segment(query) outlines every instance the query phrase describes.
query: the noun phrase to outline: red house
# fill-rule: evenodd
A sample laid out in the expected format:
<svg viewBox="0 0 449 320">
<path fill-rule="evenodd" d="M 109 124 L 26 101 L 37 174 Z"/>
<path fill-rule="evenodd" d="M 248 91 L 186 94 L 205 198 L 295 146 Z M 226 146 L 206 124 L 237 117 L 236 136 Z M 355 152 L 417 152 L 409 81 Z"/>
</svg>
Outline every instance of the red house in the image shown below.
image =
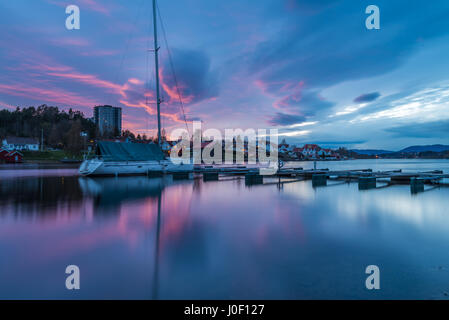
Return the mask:
<svg viewBox="0 0 449 320">
<path fill-rule="evenodd" d="M 10 152 L 4 149 L 0 148 L 0 163 L 5 162 L 6 160 L 6 154 L 7 154 Z"/>
<path fill-rule="evenodd" d="M 19 152 L 14 150 L 12 151 L 8 151 L 4 149 L 0 149 L 0 162 L 13 163 L 22 163 L 23 161 L 23 155 Z"/>
</svg>

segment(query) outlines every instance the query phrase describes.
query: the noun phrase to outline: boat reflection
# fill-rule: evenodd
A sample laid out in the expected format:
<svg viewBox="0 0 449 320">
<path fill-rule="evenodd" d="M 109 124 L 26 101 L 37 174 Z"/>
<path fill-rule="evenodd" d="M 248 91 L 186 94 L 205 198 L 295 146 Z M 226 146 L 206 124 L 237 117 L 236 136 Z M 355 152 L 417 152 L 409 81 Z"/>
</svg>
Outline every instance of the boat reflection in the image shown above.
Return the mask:
<svg viewBox="0 0 449 320">
<path fill-rule="evenodd" d="M 155 245 L 154 263 L 153 280 L 153 286 L 152 299 L 157 301 L 158 297 L 159 281 L 159 268 L 160 246 L 160 239 L 161 217 L 161 195 L 159 195 L 158 198 L 158 205 L 157 222 Z"/>
<path fill-rule="evenodd" d="M 150 198 L 156 199 L 162 192 L 164 188 L 174 183 L 171 176 L 165 176 L 160 178 L 137 177 L 103 178 L 86 178 L 84 177 L 78 178 L 78 183 L 83 194 L 87 197 L 91 197 L 94 201 L 94 210 L 109 211 L 119 208 L 121 204 L 136 201 L 143 199 Z"/>
<path fill-rule="evenodd" d="M 167 175 L 159 178 L 137 177 L 98 177 L 92 178 L 82 177 L 77 180 L 84 197 L 92 199 L 93 208 L 92 212 L 97 219 L 107 217 L 107 221 L 116 221 L 115 225 L 123 236 L 130 239 L 147 239 L 139 243 L 146 243 L 146 250 L 150 255 L 152 271 L 151 289 L 150 298 L 156 300 L 160 298 L 160 269 L 161 259 L 171 259 L 171 252 L 178 250 L 177 246 L 181 243 L 188 243 L 191 236 L 189 229 L 189 222 L 191 207 L 191 202 L 195 187 L 195 183 L 190 180 L 173 180 L 172 176 Z"/>
</svg>

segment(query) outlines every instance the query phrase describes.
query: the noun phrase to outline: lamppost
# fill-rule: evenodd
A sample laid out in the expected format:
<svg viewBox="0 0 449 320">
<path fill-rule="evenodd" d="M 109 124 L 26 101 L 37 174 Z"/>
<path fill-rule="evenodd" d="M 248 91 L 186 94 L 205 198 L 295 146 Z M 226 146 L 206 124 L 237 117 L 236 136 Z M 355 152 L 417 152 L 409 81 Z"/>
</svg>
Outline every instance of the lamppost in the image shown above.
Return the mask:
<svg viewBox="0 0 449 320">
<path fill-rule="evenodd" d="M 86 139 L 88 134 L 86 133 L 88 132 L 82 131 L 80 134 L 81 137 L 83 137 L 83 149 L 84 153 L 83 157 L 85 160 L 87 152 L 86 149 Z"/>
</svg>

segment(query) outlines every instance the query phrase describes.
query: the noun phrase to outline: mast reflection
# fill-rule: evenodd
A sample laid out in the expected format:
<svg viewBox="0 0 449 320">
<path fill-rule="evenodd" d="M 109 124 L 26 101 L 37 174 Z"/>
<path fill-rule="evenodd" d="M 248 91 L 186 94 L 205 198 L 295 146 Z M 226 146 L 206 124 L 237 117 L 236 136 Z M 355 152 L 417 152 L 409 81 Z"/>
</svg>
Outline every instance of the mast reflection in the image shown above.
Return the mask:
<svg viewBox="0 0 449 320">
<path fill-rule="evenodd" d="M 158 197 L 158 203 L 157 224 L 156 232 L 155 251 L 154 267 L 153 282 L 153 292 L 152 296 L 153 300 L 158 300 L 159 275 L 159 267 L 160 245 L 160 238 L 161 216 L 161 199 L 162 195 L 160 194 Z"/>
</svg>

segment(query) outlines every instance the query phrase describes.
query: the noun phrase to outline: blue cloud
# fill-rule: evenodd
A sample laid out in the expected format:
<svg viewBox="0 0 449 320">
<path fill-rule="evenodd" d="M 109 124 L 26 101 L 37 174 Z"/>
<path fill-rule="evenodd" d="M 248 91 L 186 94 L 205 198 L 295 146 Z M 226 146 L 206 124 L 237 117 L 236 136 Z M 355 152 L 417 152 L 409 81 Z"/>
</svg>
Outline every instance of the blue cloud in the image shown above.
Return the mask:
<svg viewBox="0 0 449 320">
<path fill-rule="evenodd" d="M 307 119 L 303 116 L 299 115 L 295 115 L 283 113 L 278 112 L 268 120 L 268 124 L 275 126 L 281 126 L 290 125 L 303 122 Z"/>
<path fill-rule="evenodd" d="M 303 91 L 290 94 L 283 97 L 274 104 L 279 109 L 292 113 L 304 116 L 314 116 L 317 112 L 333 107 L 335 104 L 320 97 L 318 93 L 314 91 Z"/>
<path fill-rule="evenodd" d="M 174 74 L 169 59 L 164 59 L 163 74 L 164 82 L 169 85 L 170 88 L 175 88 L 175 76 L 181 91 L 183 97 L 187 99 L 191 97 L 190 103 L 193 104 L 200 102 L 206 99 L 216 97 L 219 93 L 218 73 L 211 69 L 211 60 L 203 51 L 180 49 L 172 49 L 172 59 L 175 70 Z"/>
<path fill-rule="evenodd" d="M 404 137 L 425 138 L 444 137 L 448 137 L 449 133 L 449 120 L 439 120 L 441 121 L 436 121 L 421 123 L 412 123 L 404 125 L 397 126 L 385 129 L 386 132 L 392 133 L 394 137 Z M 449 143 L 449 137 L 448 140 Z"/>
<path fill-rule="evenodd" d="M 355 145 L 363 144 L 367 142 L 367 140 L 343 140 L 339 141 L 315 141 L 312 143 L 324 146 L 341 147 L 341 146 L 345 147 Z"/>
<path fill-rule="evenodd" d="M 318 88 L 332 85 L 345 81 L 370 77 L 392 71 L 401 65 L 416 49 L 420 43 L 449 33 L 449 21 L 445 16 L 449 8 L 449 1 L 434 1 L 430 7 L 427 3 L 417 0 L 405 1 L 392 1 L 378 0 L 377 4 L 381 11 L 381 30 L 367 30 L 365 26 L 366 15 L 364 11 L 369 2 L 342 1 L 330 6 L 322 6 L 322 10 L 317 15 L 307 15 L 299 10 L 287 18 L 283 15 L 278 17 L 286 25 L 276 35 L 258 45 L 248 58 L 249 73 L 261 73 L 263 81 L 304 81 L 309 88 Z M 300 1 L 306 5 L 313 5 L 314 1 Z"/>
<path fill-rule="evenodd" d="M 381 96 L 379 92 L 375 92 L 371 93 L 363 94 L 355 98 L 354 101 L 356 103 L 362 103 L 371 102 L 377 99 Z"/>
<path fill-rule="evenodd" d="M 310 13 L 311 14 L 315 14 L 333 5 L 335 5 L 335 0 L 317 0 L 313 1 L 293 0 L 285 0 L 287 9 L 290 10 Z"/>
</svg>

